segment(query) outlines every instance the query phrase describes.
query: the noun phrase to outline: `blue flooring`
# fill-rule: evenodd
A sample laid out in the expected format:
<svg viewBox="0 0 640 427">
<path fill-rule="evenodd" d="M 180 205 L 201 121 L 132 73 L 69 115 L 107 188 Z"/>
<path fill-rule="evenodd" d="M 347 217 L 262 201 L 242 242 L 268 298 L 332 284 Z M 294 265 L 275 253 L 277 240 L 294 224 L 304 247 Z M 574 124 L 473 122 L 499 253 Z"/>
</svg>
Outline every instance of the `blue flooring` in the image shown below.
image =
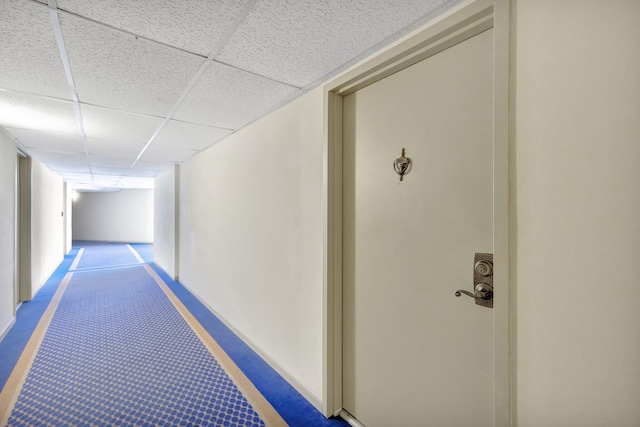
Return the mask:
<svg viewBox="0 0 640 427">
<path fill-rule="evenodd" d="M 152 268 L 160 275 L 174 293 L 225 351 L 290 426 L 310 427 L 321 426 L 347 426 L 348 424 L 338 419 L 327 419 L 317 410 L 275 371 L 225 325 L 179 282 L 173 280 L 160 268 L 153 264 Z M 74 249 L 65 259 L 31 303 L 24 303 L 19 310 L 16 324 L 0 344 L 0 388 L 4 385 L 37 323 L 44 312 L 55 290 L 72 263 L 79 246 L 86 247 L 101 245 L 93 242 L 74 242 Z M 153 260 L 152 244 L 131 244 L 147 264 Z"/>
<path fill-rule="evenodd" d="M 40 289 L 35 297 L 31 301 L 23 302 L 17 311 L 15 324 L 0 343 L 0 389 L 3 388 L 39 321 L 48 306 L 60 283 L 69 269 L 79 249 L 74 248 L 65 256 L 63 261 Z"/>
<path fill-rule="evenodd" d="M 89 246 L 85 247 L 82 255 L 76 269 L 78 270 L 82 269 L 99 268 L 131 265 L 140 264 L 140 262 L 126 244 L 107 244 L 100 246 Z"/>
<path fill-rule="evenodd" d="M 179 282 L 173 280 L 160 268 L 155 264 L 151 266 L 198 321 L 225 351 L 256 387 L 290 426 L 310 427 L 335 426 L 349 426 L 346 422 L 339 419 L 327 419 L 257 354 L 236 335 L 190 292 Z"/>
<path fill-rule="evenodd" d="M 154 260 L 153 255 L 153 245 L 144 243 L 132 243 L 131 245 L 141 257 L 145 263 L 153 263 Z"/>
<path fill-rule="evenodd" d="M 114 270 L 81 272 L 73 275 L 54 315 L 8 421 L 9 426 L 34 425 L 63 425 L 84 426 L 107 425 L 190 425 L 207 426 L 220 425 L 254 427 L 265 425 L 241 392 L 145 269 L 139 266 Z"/>
</svg>

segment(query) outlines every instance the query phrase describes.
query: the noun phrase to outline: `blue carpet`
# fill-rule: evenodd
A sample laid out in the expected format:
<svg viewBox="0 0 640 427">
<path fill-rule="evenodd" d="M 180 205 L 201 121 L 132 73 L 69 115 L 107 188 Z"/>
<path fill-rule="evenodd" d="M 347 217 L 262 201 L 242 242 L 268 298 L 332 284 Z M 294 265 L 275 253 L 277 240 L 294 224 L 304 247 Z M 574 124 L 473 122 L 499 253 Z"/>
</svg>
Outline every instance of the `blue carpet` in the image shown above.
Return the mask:
<svg viewBox="0 0 640 427">
<path fill-rule="evenodd" d="M 174 281 L 159 267 L 151 265 L 176 296 L 223 349 L 290 426 L 310 427 L 319 426 L 348 426 L 343 420 L 327 419 L 214 315 L 200 301 L 178 282 Z M 131 295 L 141 290 L 130 281 L 137 282 L 139 266 L 114 270 L 76 271 L 67 291 L 73 290 L 70 299 L 62 301 L 56 316 L 65 316 L 79 328 L 78 335 L 85 328 L 103 337 L 115 334 L 127 334 L 125 326 L 118 327 L 118 318 L 123 316 L 124 305 L 138 305 L 141 301 L 140 295 Z M 164 351 L 159 342 L 153 340 L 148 352 L 124 352 L 117 363 L 112 361 L 97 380 L 87 380 L 80 384 L 80 393 L 69 399 L 79 398 L 79 408 L 70 415 L 67 403 L 55 411 L 37 409 L 56 420 L 53 425 L 82 425 L 81 420 L 93 420 L 97 413 L 110 417 L 111 421 L 102 425 L 133 425 L 133 419 L 118 417 L 118 411 L 132 399 L 143 399 L 132 403 L 140 406 L 145 398 L 131 393 L 114 393 L 104 381 L 112 379 L 111 373 L 123 368 L 122 363 L 135 365 L 146 373 L 137 376 L 139 383 L 134 387 L 143 387 L 140 393 L 144 396 L 156 395 L 164 387 L 180 386 L 176 383 L 154 377 L 145 370 L 158 351 Z M 74 242 L 74 250 L 63 262 L 32 302 L 23 304 L 18 313 L 17 323 L 0 344 L 0 388 L 4 385 L 32 332 L 71 263 L 78 247 L 108 249 L 107 246 L 120 246 L 95 242 Z M 210 422 L 212 412 L 220 408 L 205 407 L 203 412 L 192 412 L 198 400 L 209 402 L 212 397 L 205 394 L 186 404 L 187 409 L 179 419 L 176 415 L 184 403 L 176 403 L 187 389 L 198 387 L 198 382 L 189 381 L 180 388 L 173 389 L 173 420 L 164 425 L 201 425 L 205 421 Z M 60 349 L 67 353 L 62 359 L 82 363 L 86 359 L 109 362 L 112 358 L 111 352 L 100 350 L 101 339 L 77 335 L 71 339 L 69 349 Z M 170 329 L 167 325 L 157 330 L 156 318 L 164 315 L 142 315 L 148 328 L 147 335 L 161 337 L 162 344 L 173 347 L 171 340 L 162 334 Z M 94 304 L 112 314 L 91 315 L 83 314 L 90 291 L 99 290 L 103 296 L 100 303 Z M 148 244 L 131 244 L 147 264 L 153 261 L 153 246 Z M 118 279 L 110 283 L 121 283 L 126 289 L 119 288 L 127 297 L 122 301 L 115 290 L 101 281 L 105 275 Z M 151 418 L 140 419 L 140 425 L 153 425 L 152 421 L 168 415 L 157 408 Z M 108 266 L 96 256 L 87 264 L 102 268 Z M 131 260 L 127 255 L 112 254 L 108 257 L 113 261 Z M 93 410 L 96 400 L 109 400 L 115 406 L 103 405 Z M 173 369 L 161 364 L 160 373 L 171 376 Z M 236 419 L 219 425 L 246 426 Z M 85 405 L 89 411 L 81 418 L 70 418 L 78 415 Z M 67 388 L 66 377 L 62 376 L 57 387 Z M 177 374 L 190 379 L 194 372 Z M 142 287 L 147 286 L 148 274 L 142 280 Z M 42 374 L 53 368 L 43 365 Z M 38 392 L 37 405 L 43 408 Z M 172 319 L 171 328 L 177 327 Z M 40 363 L 52 363 L 50 359 Z"/>
<path fill-rule="evenodd" d="M 114 270 L 76 273 L 71 279 L 48 329 L 9 419 L 9 425 L 152 425 L 217 425 L 264 426 L 262 421 L 236 386 L 143 267 L 133 267 Z"/>
<path fill-rule="evenodd" d="M 146 263 L 154 263 L 153 250 L 153 244 L 141 243 L 133 243 L 129 245 L 131 245 Z"/>
<path fill-rule="evenodd" d="M 189 291 L 179 281 L 174 281 L 160 268 L 154 264 L 152 267 L 198 321 L 225 351 L 290 426 L 295 427 L 349 426 L 342 419 L 327 419 L 268 364 L 221 321 Z"/>
<path fill-rule="evenodd" d="M 62 262 L 41 288 L 35 297 L 31 301 L 23 302 L 19 308 L 16 315 L 16 323 L 0 343 L 0 390 L 3 388 L 13 369 L 38 323 L 49 304 L 60 283 L 70 267 L 79 249 L 74 248 L 64 258 Z"/>
<path fill-rule="evenodd" d="M 76 270 L 95 268 L 113 267 L 140 264 L 140 262 L 126 244 L 105 244 L 103 245 L 89 246 L 85 247 L 83 253 L 77 266 Z"/>
</svg>

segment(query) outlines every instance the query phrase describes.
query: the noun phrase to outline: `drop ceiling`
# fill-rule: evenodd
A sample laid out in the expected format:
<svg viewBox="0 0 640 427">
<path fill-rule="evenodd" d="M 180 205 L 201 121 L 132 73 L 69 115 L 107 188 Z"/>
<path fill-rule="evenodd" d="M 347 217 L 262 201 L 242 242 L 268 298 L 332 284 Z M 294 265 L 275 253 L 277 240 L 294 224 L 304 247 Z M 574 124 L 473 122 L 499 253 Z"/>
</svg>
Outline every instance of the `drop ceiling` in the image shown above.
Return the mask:
<svg viewBox="0 0 640 427">
<path fill-rule="evenodd" d="M 2 0 L 0 7 L 0 124 L 24 153 L 45 164 L 77 189 L 152 188 L 153 177 L 221 140 L 233 132 L 285 104 L 421 24 L 441 14 L 460 0 L 145 0 Z"/>
</svg>

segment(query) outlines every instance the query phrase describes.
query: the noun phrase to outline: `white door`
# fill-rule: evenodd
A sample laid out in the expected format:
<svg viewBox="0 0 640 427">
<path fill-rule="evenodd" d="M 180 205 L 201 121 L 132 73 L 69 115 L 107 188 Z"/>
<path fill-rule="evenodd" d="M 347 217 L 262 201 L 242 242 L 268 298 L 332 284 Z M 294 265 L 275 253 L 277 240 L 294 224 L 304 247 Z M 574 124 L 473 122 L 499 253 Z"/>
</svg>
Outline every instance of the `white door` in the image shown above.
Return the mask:
<svg viewBox="0 0 640 427">
<path fill-rule="evenodd" d="M 473 290 L 474 252 L 493 253 L 493 29 L 486 31 L 343 98 L 343 259 L 343 407 L 368 427 L 460 426 L 479 427 L 494 426 L 494 393 L 493 310 L 476 304 L 470 296 L 454 297 L 457 289 Z M 413 164 L 401 183 L 392 165 L 404 147 Z"/>
</svg>

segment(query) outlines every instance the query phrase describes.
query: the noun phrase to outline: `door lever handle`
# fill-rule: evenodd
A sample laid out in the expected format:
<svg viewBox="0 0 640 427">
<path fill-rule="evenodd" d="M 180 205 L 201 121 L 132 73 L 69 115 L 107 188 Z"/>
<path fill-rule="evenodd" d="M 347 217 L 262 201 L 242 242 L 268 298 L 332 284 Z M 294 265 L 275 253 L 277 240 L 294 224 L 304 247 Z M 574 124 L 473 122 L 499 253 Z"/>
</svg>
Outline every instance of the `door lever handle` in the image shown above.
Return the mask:
<svg viewBox="0 0 640 427">
<path fill-rule="evenodd" d="M 463 294 L 467 295 L 473 298 L 477 297 L 472 293 L 468 291 L 464 290 L 459 290 L 455 292 L 455 296 L 458 297 L 460 297 L 462 293 Z"/>
<path fill-rule="evenodd" d="M 492 299 L 493 295 L 493 287 L 486 283 L 478 283 L 475 287 L 475 294 L 465 290 L 459 290 L 455 292 L 455 296 L 459 297 L 464 294 L 473 298 L 478 298 L 484 300 L 488 300 Z"/>
</svg>

